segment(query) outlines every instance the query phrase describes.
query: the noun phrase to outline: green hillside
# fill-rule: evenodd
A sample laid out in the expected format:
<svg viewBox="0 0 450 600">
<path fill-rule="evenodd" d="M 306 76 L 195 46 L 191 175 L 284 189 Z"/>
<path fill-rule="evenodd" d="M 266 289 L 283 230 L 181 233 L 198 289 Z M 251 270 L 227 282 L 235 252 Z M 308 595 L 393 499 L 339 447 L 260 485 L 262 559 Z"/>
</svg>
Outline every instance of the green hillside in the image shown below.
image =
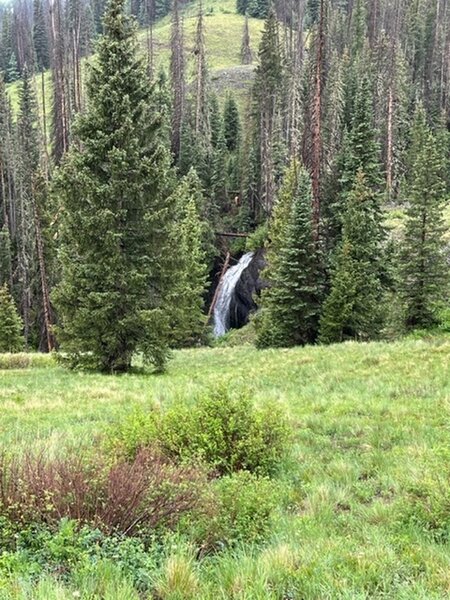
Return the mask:
<svg viewBox="0 0 450 600">
<path fill-rule="evenodd" d="M 431 338 L 424 340 L 406 340 L 395 343 L 354 344 L 259 352 L 250 347 L 207 349 L 177 352 L 167 374 L 157 378 L 139 374 L 117 377 L 71 373 L 51 364 L 50 358 L 39 358 L 34 368 L 0 370 L 1 447 L 35 447 L 44 443 L 62 456 L 66 447 L 89 447 L 114 425 L 138 409 L 146 411 L 155 405 L 165 409 L 178 399 L 192 404 L 197 392 L 226 380 L 231 389 L 244 389 L 256 405 L 274 401 L 287 417 L 294 434 L 277 484 L 281 499 L 262 545 L 246 544 L 198 559 L 192 546 L 182 538 L 171 542 L 160 562 L 152 563 L 148 576 L 159 593 L 140 595 L 128 576 L 105 571 L 95 574 L 82 564 L 84 554 L 72 559 L 73 578 L 61 577 L 59 585 L 45 578 L 45 571 L 35 564 L 33 578 L 42 578 L 38 588 L 29 587 L 19 556 L 0 559 L 0 598 L 45 600 L 73 597 L 91 598 L 234 599 L 400 598 L 405 599 L 447 598 L 450 572 L 448 491 L 449 471 L 448 426 L 450 417 L 449 338 Z M 110 590 L 109 595 L 87 595 L 89 590 Z M 10 359 L 1 357 L 4 367 Z"/>
<path fill-rule="evenodd" d="M 209 0 L 204 6 L 206 29 L 206 41 L 212 88 L 222 97 L 228 88 L 234 90 L 241 99 L 250 83 L 254 67 L 241 65 L 240 56 L 240 46 L 244 23 L 244 17 L 236 13 L 235 0 Z M 168 68 L 170 57 L 170 17 L 165 17 L 155 24 L 153 33 L 154 39 L 154 48 L 156 68 Z M 194 2 L 186 7 L 184 13 L 186 54 L 188 79 L 193 70 L 192 59 L 198 11 L 198 3 Z M 263 26 L 263 21 L 256 19 L 249 19 L 252 52 L 256 58 Z M 20 81 L 7 86 L 12 105 L 16 110 L 18 105 L 18 93 Z M 51 78 L 48 71 L 45 75 L 46 101 L 47 111 L 51 105 Z M 36 91 L 40 107 L 42 108 L 42 83 L 40 75 L 36 80 Z M 146 45 L 146 31 L 141 30 L 139 34 L 144 50 Z M 83 72 L 87 63 L 83 61 Z"/>
</svg>

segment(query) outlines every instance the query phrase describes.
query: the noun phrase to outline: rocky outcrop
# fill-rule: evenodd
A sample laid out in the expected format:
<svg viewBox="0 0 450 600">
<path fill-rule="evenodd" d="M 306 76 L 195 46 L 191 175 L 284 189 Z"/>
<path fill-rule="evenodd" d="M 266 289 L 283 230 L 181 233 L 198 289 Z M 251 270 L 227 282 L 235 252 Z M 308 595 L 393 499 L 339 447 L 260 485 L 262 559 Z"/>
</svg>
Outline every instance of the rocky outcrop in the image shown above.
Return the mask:
<svg viewBox="0 0 450 600">
<path fill-rule="evenodd" d="M 264 250 L 258 250 L 248 266 L 243 272 L 235 288 L 233 296 L 230 303 L 229 324 L 231 328 L 239 328 L 248 323 L 250 316 L 258 308 L 258 297 L 265 286 L 265 284 L 261 277 L 261 273 L 265 266 Z"/>
</svg>

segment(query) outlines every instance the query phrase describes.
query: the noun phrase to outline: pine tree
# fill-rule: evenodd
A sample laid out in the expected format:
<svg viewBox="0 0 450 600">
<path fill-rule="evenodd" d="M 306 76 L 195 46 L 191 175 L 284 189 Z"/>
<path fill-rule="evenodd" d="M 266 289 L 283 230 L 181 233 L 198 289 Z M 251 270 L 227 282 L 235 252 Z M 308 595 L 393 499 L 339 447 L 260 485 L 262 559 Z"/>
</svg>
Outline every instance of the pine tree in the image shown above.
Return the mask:
<svg viewBox="0 0 450 600">
<path fill-rule="evenodd" d="M 235 151 L 240 147 L 241 133 L 241 126 L 238 106 L 233 95 L 228 94 L 225 102 L 223 119 L 224 125 L 224 133 L 227 149 L 231 152 Z"/>
<path fill-rule="evenodd" d="M 42 0 L 34 0 L 33 7 L 33 40 L 36 59 L 36 65 L 39 70 L 44 70 L 49 68 L 50 62 L 49 43 L 47 25 L 45 18 L 44 8 Z"/>
<path fill-rule="evenodd" d="M 18 352 L 24 348 L 24 341 L 22 335 L 22 324 L 6 284 L 0 287 L 0 352 L 7 352 L 9 353 Z"/>
<path fill-rule="evenodd" d="M 369 77 L 364 76 L 358 85 L 352 117 L 349 138 L 349 153 L 341 180 L 344 190 L 348 190 L 352 187 L 356 173 L 361 170 L 365 173 L 366 181 L 371 188 L 375 190 L 382 188 L 382 179 L 380 163 L 380 149 L 374 124 L 373 92 Z"/>
<path fill-rule="evenodd" d="M 60 339 L 72 365 L 88 366 L 104 372 L 121 372 L 130 370 L 133 353 L 143 351 L 144 359 L 162 370 L 167 358 L 167 316 L 163 306 L 164 286 L 170 275 L 165 267 L 170 254 L 168 225 L 170 176 L 168 155 L 160 144 L 159 125 L 149 110 L 152 104 L 144 60 L 140 58 L 134 25 L 124 11 L 124 0 L 111 0 L 105 19 L 105 34 L 100 40 L 96 62 L 92 67 L 87 84 L 88 104 L 86 112 L 79 117 L 76 130 L 76 141 L 61 171 L 56 187 L 62 206 L 61 254 L 62 278 L 56 296 L 60 319 Z"/>
<path fill-rule="evenodd" d="M 8 227 L 5 224 L 0 230 L 0 286 L 11 283 L 12 275 L 11 246 L 11 243 L 9 231 Z"/>
<path fill-rule="evenodd" d="M 204 311 L 204 296 L 208 273 L 206 252 L 205 248 L 207 232 L 207 226 L 201 216 L 204 211 L 204 201 L 201 188 L 201 182 L 193 169 L 181 181 L 175 193 L 176 209 L 176 220 L 173 227 L 173 242 L 177 249 L 174 259 L 173 272 L 174 272 L 173 283 L 167 298 L 167 302 L 170 309 L 170 342 L 173 347 L 181 347 L 192 346 L 200 343 L 205 333 L 206 317 Z"/>
<path fill-rule="evenodd" d="M 20 298 L 20 308 L 24 326 L 24 335 L 27 346 L 37 334 L 37 325 L 34 288 L 36 272 L 36 241 L 34 223 L 33 204 L 34 200 L 33 179 L 39 164 L 39 139 L 37 125 L 37 104 L 28 70 L 25 66 L 23 74 L 22 84 L 19 90 L 19 112 L 17 124 L 17 137 L 18 165 L 16 198 L 18 207 L 17 214 L 18 229 L 17 242 L 17 269 L 18 273 L 17 292 Z"/>
<path fill-rule="evenodd" d="M 261 321 L 258 333 L 258 347 L 274 346 L 281 347 L 306 344 L 314 342 L 317 336 L 320 310 L 321 280 L 319 265 L 319 258 L 313 236 L 312 221 L 312 198 L 311 181 L 307 172 L 294 161 L 288 172 L 274 211 L 274 217 L 269 232 L 271 243 L 268 252 L 268 268 L 266 274 L 270 287 L 263 292 Z"/>
<path fill-rule="evenodd" d="M 261 203 L 267 214 L 271 213 L 276 189 L 274 171 L 274 147 L 276 143 L 275 135 L 277 128 L 277 121 L 280 117 L 283 76 L 283 70 L 277 18 L 272 9 L 266 20 L 259 51 L 259 64 L 256 71 L 255 81 L 253 91 L 255 102 L 256 121 L 257 125 L 255 145 L 259 152 L 259 194 Z"/>
<path fill-rule="evenodd" d="M 401 256 L 400 283 L 401 296 L 405 304 L 405 324 L 407 328 L 427 328 L 436 323 L 435 306 L 439 301 L 448 299 L 448 268 L 445 257 L 446 246 L 443 237 L 445 226 L 443 222 L 443 212 L 446 198 L 444 160 L 445 155 L 427 124 L 423 107 L 419 107 L 415 116 L 412 135 L 412 145 L 410 153 L 411 168 L 409 181 L 406 186 L 406 198 L 408 202 L 406 213 L 405 238 Z"/>
<path fill-rule="evenodd" d="M 360 169 L 356 176 L 352 190 L 347 197 L 341 244 L 338 249 L 331 280 L 331 290 L 324 303 L 320 323 L 320 341 L 324 343 L 340 342 L 351 339 L 363 341 L 376 338 L 381 328 L 382 321 L 380 307 L 382 292 L 379 263 L 380 255 L 380 225 L 373 207 L 376 201 L 374 193 L 368 184 L 365 174 Z"/>
<path fill-rule="evenodd" d="M 213 215 L 218 209 L 221 215 L 225 214 L 229 208 L 228 205 L 227 167 L 228 154 L 223 130 L 221 129 L 216 146 L 212 151 L 211 179 L 210 183 L 211 195 L 213 207 Z"/>
<path fill-rule="evenodd" d="M 14 52 L 12 52 L 9 59 L 5 74 L 5 79 L 7 83 L 11 83 L 18 80 L 20 77 L 20 71 L 18 65 L 16 56 Z"/>
<path fill-rule="evenodd" d="M 0 57 L 0 70 L 6 75 L 7 70 L 13 49 L 13 12 L 10 10 L 5 10 L 1 15 L 1 20 Z"/>
<path fill-rule="evenodd" d="M 340 153 L 336 158 L 337 168 L 337 179 L 335 187 L 330 192 L 329 204 L 326 211 L 329 237 L 328 244 L 333 250 L 339 243 L 342 236 L 342 228 L 346 209 L 347 197 L 354 185 L 356 173 L 361 170 L 364 174 L 366 184 L 373 192 L 373 209 L 379 212 L 380 208 L 379 199 L 379 194 L 383 188 L 382 168 L 380 162 L 380 149 L 374 124 L 373 96 L 369 77 L 365 75 L 358 83 L 350 120 L 350 128 L 344 131 Z M 382 235 L 381 228 L 378 233 Z M 351 84 L 347 83 L 347 88 Z"/>
</svg>

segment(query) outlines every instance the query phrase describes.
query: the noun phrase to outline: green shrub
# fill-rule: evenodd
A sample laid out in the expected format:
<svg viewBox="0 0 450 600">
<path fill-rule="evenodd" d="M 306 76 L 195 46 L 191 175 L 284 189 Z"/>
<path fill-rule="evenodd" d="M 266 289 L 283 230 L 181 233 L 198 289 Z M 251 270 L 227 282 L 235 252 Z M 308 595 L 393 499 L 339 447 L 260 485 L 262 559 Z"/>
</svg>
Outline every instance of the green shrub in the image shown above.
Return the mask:
<svg viewBox="0 0 450 600">
<path fill-rule="evenodd" d="M 115 450 L 125 454 L 127 458 L 132 458 L 140 448 L 148 444 L 155 444 L 168 457 L 183 462 L 201 462 L 220 475 L 245 470 L 262 475 L 270 475 L 275 472 L 284 454 L 289 437 L 288 425 L 278 405 L 268 403 L 261 407 L 256 408 L 246 391 L 234 392 L 225 385 L 217 385 L 201 395 L 194 405 L 183 402 L 178 402 L 165 412 L 154 411 L 143 417 L 135 413 L 112 433 L 112 438 L 109 443 Z"/>
<path fill-rule="evenodd" d="M 180 523 L 181 530 L 187 532 L 188 536 L 206 552 L 219 548 L 233 546 L 242 542 L 251 544 L 263 541 L 269 534 L 272 526 L 275 513 L 281 502 L 283 493 L 278 483 L 266 477 L 259 477 L 249 472 L 241 471 L 212 482 L 213 508 L 210 514 L 197 516 L 191 521 L 187 518 Z"/>
</svg>

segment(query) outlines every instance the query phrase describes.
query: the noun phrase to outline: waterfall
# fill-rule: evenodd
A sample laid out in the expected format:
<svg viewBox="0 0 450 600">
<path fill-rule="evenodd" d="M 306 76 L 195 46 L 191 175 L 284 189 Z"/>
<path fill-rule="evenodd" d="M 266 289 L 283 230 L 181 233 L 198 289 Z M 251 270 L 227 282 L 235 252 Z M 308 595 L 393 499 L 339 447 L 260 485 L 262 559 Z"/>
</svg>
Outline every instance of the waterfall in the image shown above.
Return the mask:
<svg viewBox="0 0 450 600">
<path fill-rule="evenodd" d="M 249 265 L 254 255 L 252 251 L 242 256 L 238 263 L 234 266 L 228 269 L 224 275 L 221 281 L 217 299 L 214 309 L 214 333 L 215 337 L 219 337 L 225 334 L 229 328 L 229 316 L 231 302 L 235 288 L 243 272 Z"/>
</svg>

